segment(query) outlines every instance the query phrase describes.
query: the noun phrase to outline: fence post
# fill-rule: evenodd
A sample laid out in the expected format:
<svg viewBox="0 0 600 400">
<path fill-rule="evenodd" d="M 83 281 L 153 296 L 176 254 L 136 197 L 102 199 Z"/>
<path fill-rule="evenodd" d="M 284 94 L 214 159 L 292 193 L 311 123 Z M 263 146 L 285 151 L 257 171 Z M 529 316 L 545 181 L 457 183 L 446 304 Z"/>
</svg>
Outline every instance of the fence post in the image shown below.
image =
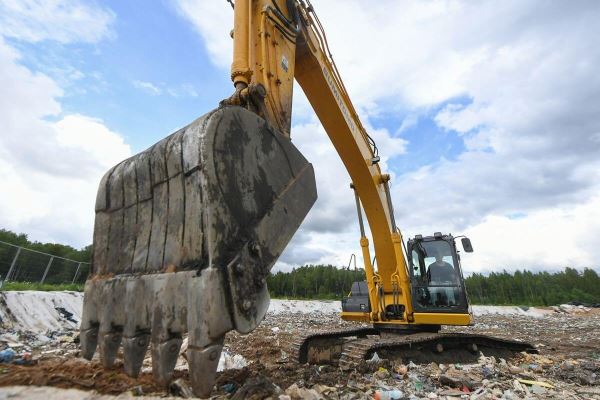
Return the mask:
<svg viewBox="0 0 600 400">
<path fill-rule="evenodd" d="M 54 259 L 54 256 L 52 256 L 49 261 L 40 282 L 41 283 L 43 284 L 47 276 L 47 274 Z"/>
<path fill-rule="evenodd" d="M 72 284 L 74 284 L 77 277 L 79 273 L 79 272 L 82 262 L 79 262 L 74 276 L 72 282 Z"/>
<path fill-rule="evenodd" d="M 18 247 L 17 253 L 15 255 L 15 257 L 14 257 L 9 270 L 6 276 L 5 280 L 8 281 L 10 280 L 18 258 L 22 249 L 22 247 Z"/>
</svg>

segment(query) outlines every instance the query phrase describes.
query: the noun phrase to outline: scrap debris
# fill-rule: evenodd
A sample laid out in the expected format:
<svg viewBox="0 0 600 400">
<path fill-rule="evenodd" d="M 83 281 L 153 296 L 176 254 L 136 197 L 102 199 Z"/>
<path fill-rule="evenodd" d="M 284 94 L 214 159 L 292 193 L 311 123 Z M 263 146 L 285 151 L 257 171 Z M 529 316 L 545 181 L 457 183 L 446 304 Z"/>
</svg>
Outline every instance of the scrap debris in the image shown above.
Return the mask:
<svg viewBox="0 0 600 400">
<path fill-rule="evenodd" d="M 285 352 L 285 344 L 302 332 L 350 327 L 351 323 L 340 321 L 334 303 L 313 301 L 305 303 L 277 301 L 263 323 L 251 334 L 243 335 L 233 332 L 226 337 L 224 356 L 213 394 L 215 399 L 269 398 L 282 400 L 313 399 L 548 399 L 600 399 L 600 337 L 597 333 L 600 323 L 600 309 L 575 306 L 553 309 L 529 309 L 525 312 L 511 311 L 505 308 L 487 309 L 477 317 L 477 326 L 465 328 L 444 328 L 450 332 L 461 329 L 469 333 L 479 333 L 528 340 L 534 338 L 539 354 L 522 353 L 508 359 L 493 355 L 482 355 L 473 363 L 440 363 L 418 364 L 400 359 L 387 359 L 381 354 L 374 355 L 358 369 L 342 372 L 338 367 L 327 365 L 298 365 Z M 149 399 L 153 396 L 179 398 L 190 398 L 191 394 L 185 356 L 179 358 L 173 382 L 167 387 L 159 387 L 152 378 L 149 352 L 144 363 L 145 368 L 138 379 L 127 377 L 119 361 L 113 370 L 104 370 L 96 358 L 90 362 L 79 358 L 78 334 L 67 320 L 62 330 L 34 331 L 3 327 L 0 337 L 0 398 L 13 392 L 15 399 L 31 398 L 45 389 L 47 398 L 63 398 L 67 393 L 57 392 L 58 388 L 83 390 L 93 398 L 110 399 L 118 395 Z M 43 387 L 28 391 L 17 385 L 34 385 Z"/>
</svg>

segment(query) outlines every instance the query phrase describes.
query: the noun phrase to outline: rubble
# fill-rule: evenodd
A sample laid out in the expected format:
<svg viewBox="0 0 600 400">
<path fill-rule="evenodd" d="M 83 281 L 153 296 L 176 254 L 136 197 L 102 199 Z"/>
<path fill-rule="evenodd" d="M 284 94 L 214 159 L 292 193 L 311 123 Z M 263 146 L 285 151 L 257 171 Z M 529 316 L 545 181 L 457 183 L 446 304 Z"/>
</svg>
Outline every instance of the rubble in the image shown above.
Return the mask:
<svg viewBox="0 0 600 400">
<path fill-rule="evenodd" d="M 417 364 L 400 359 L 387 359 L 380 354 L 374 354 L 363 370 L 342 371 L 335 366 L 297 365 L 286 352 L 285 344 L 300 333 L 356 326 L 339 319 L 335 302 L 306 302 L 277 300 L 263 323 L 252 333 L 244 335 L 233 332 L 227 335 L 220 370 L 213 393 L 215 399 L 336 399 L 340 400 L 367 399 L 600 399 L 600 338 L 597 332 L 600 325 L 600 310 L 591 308 L 574 312 L 568 307 L 555 311 L 551 309 L 494 308 L 487 306 L 479 311 L 475 327 L 445 327 L 444 332 L 460 331 L 533 341 L 540 354 L 519 354 L 511 359 L 495 354 L 480 354 L 479 358 L 470 363 Z M 72 316 L 66 316 L 54 308 L 64 305 L 49 303 L 59 322 L 39 324 L 39 329 L 16 329 L 13 321 L 24 321 L 29 328 L 36 325 L 22 316 L 14 315 L 10 326 L 3 326 L 0 336 L 0 355 L 14 353 L 11 360 L 0 362 L 0 387 L 16 385 L 46 385 L 77 389 L 106 395 L 141 396 L 191 396 L 184 352 L 178 361 L 174 380 L 168 388 L 155 385 L 149 367 L 136 379 L 126 376 L 119 362 L 114 370 L 104 370 L 96 359 L 89 362 L 79 358 L 78 333 L 67 318 L 79 319 L 78 311 L 65 307 Z M 14 360 L 26 358 L 28 353 L 30 365 L 16 365 Z M 10 389 L 0 388 L 0 398 Z M 144 366 L 150 367 L 149 352 Z"/>
</svg>

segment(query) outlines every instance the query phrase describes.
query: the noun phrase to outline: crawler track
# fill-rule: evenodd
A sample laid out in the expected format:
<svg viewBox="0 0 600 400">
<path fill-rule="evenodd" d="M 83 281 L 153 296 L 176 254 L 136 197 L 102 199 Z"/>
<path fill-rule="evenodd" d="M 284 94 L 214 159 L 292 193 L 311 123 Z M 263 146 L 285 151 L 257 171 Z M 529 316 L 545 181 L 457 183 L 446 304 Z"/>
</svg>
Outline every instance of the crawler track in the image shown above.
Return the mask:
<svg viewBox="0 0 600 400">
<path fill-rule="evenodd" d="M 530 352 L 536 352 L 535 348 L 529 343 L 491 337 L 483 335 L 446 333 L 412 333 L 404 335 L 396 335 L 389 337 L 372 338 L 360 339 L 347 344 L 344 348 L 338 363 L 344 369 L 352 369 L 361 362 L 369 358 L 376 352 L 387 355 L 392 354 L 401 356 L 410 352 L 424 352 L 440 353 L 444 351 L 458 349 L 464 352 L 477 352 L 477 349 L 491 349 L 514 353 L 525 351 Z"/>
<path fill-rule="evenodd" d="M 358 339 L 367 337 L 367 335 L 379 335 L 379 331 L 373 328 L 367 327 L 353 329 L 346 329 L 334 331 L 321 332 L 311 333 L 298 337 L 291 342 L 288 347 L 292 359 L 300 363 L 305 363 L 309 362 L 309 353 L 312 348 L 324 349 L 333 342 L 344 342 L 354 337 Z M 334 359 L 329 360 L 329 363 L 336 364 L 338 360 Z"/>
<path fill-rule="evenodd" d="M 386 358 L 390 356 L 405 358 L 415 354 L 425 359 L 430 354 L 434 356 L 450 351 L 476 356 L 479 350 L 508 353 L 527 352 L 537 352 L 531 344 L 517 341 L 474 334 L 417 332 L 392 334 L 380 331 L 374 328 L 360 328 L 356 329 L 311 333 L 294 339 L 287 347 L 291 358 L 300 363 L 324 363 L 338 365 L 343 369 L 353 369 L 376 352 Z M 451 353 L 450 357 L 457 353 Z"/>
</svg>

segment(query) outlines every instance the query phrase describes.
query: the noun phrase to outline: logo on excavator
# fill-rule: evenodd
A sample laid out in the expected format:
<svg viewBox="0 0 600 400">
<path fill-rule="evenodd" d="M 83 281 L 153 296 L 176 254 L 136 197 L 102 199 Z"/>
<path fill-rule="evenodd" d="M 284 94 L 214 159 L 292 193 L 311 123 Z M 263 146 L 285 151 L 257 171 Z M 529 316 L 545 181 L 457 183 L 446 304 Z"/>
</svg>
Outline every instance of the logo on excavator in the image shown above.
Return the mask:
<svg viewBox="0 0 600 400">
<path fill-rule="evenodd" d="M 339 92 L 336 84 L 330 74 L 326 66 L 324 64 L 322 67 L 323 73 L 326 79 L 327 83 L 332 91 L 346 122 L 356 139 L 363 137 L 361 133 L 357 127 L 344 101 Z"/>
</svg>

